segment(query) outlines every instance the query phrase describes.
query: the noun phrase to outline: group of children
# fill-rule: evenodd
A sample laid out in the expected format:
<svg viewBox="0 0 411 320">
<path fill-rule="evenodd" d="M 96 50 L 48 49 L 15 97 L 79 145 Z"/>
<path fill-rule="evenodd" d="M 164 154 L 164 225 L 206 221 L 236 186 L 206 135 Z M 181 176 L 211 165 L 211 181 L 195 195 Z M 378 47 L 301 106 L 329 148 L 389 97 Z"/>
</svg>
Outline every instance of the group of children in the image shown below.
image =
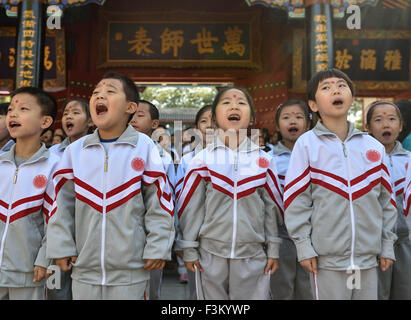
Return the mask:
<svg viewBox="0 0 411 320">
<path fill-rule="evenodd" d="M 56 101 L 40 89 L 26 87 L 16 90 L 6 111 L 1 110 L 0 127 L 0 269 L 0 299 L 45 299 L 44 287 L 50 265 L 56 264 L 61 272 L 61 289 L 47 289 L 47 299 L 159 299 L 162 271 L 174 248 L 179 261 L 186 266 L 191 299 L 411 299 L 411 229 L 409 212 L 411 205 L 411 155 L 396 141 L 404 123 L 397 105 L 383 100 L 370 106 L 366 117 L 368 134 L 355 129 L 347 120 L 348 110 L 353 105 L 354 87 L 346 74 L 335 68 L 315 74 L 308 84 L 308 103 L 292 99 L 278 107 L 275 117 L 279 140 L 272 150 L 263 150 L 249 134 L 256 117 L 252 97 L 242 88 L 224 87 L 217 94 L 212 104 L 199 109 L 195 121 L 196 138 L 176 168 L 172 156 L 150 137 L 159 126 L 159 110 L 149 101 L 140 100 L 134 82 L 122 74 L 109 73 L 96 85 L 89 102 L 79 99 L 68 100 L 63 107 L 62 127 L 68 138 L 48 150 L 39 138 L 53 123 L 57 113 Z M 312 113 L 316 113 L 320 119 L 311 131 Z M 98 129 L 88 135 L 92 124 Z"/>
</svg>

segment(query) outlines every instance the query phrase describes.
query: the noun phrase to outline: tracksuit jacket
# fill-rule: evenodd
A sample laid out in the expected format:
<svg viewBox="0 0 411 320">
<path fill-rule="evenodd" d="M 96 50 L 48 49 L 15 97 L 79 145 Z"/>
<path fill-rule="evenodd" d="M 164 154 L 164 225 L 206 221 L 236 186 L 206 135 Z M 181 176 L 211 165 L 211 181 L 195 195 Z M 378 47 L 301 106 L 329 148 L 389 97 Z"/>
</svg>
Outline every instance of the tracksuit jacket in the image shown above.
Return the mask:
<svg viewBox="0 0 411 320">
<path fill-rule="evenodd" d="M 62 157 L 63 154 L 65 149 L 70 143 L 69 137 L 67 137 L 59 144 L 54 145 L 49 148 L 50 151 L 56 154 L 60 157 Z"/>
<path fill-rule="evenodd" d="M 318 267 L 336 271 L 351 268 L 367 269 L 377 266 L 377 256 L 395 260 L 393 246 L 397 237 L 393 231 L 396 221 L 397 213 L 391 187 L 389 174 L 384 162 L 386 156 L 383 145 L 367 134 L 358 130 L 350 123 L 347 138 L 343 142 L 319 121 L 313 130 L 308 131 L 298 138 L 292 152 L 289 168 L 286 175 L 284 197 L 285 221 L 287 229 L 296 246 L 299 261 L 318 256 Z"/>
<path fill-rule="evenodd" d="M 33 283 L 33 276 L 34 266 L 48 267 L 51 261 L 46 258 L 46 228 L 48 219 L 52 211 L 54 192 L 52 181 L 52 176 L 56 168 L 59 158 L 53 154 L 42 144 L 41 148 L 28 160 L 17 167 L 14 159 L 15 145 L 8 151 L 0 155 L 0 287 L 34 287 L 44 285 L 45 280 L 38 283 Z"/>
<path fill-rule="evenodd" d="M 385 164 L 390 174 L 391 182 L 396 201 L 398 212 L 397 221 L 394 230 L 398 237 L 397 243 L 408 240 L 410 232 L 408 225 L 407 227 L 406 218 L 403 208 L 405 183 L 406 168 L 407 164 L 411 158 L 411 153 L 403 148 L 400 142 L 397 141 L 394 148 L 391 153 L 386 156 L 385 160 Z"/>
<path fill-rule="evenodd" d="M 264 245 L 268 258 L 278 258 L 281 240 L 278 236 L 278 225 L 282 223 L 282 195 L 273 158 L 263 151 L 248 138 L 244 139 L 236 150 L 229 149 L 217 136 L 214 141 L 192 158 L 187 167 L 183 186 L 178 199 L 178 210 L 179 221 L 183 236 L 179 243 L 183 249 L 185 261 L 194 261 L 199 259 L 199 247 L 217 256 L 233 259 L 251 258 L 260 253 Z"/>
<path fill-rule="evenodd" d="M 148 280 L 149 272 L 142 269 L 145 264 L 144 259 L 170 259 L 174 237 L 173 208 L 171 193 L 158 150 L 150 138 L 128 126 L 118 140 L 112 143 L 111 153 L 107 154 L 99 139 L 98 128 L 93 134 L 83 137 L 67 146 L 53 179 L 56 191 L 56 212 L 49 219 L 47 256 L 53 259 L 74 256 L 78 256 L 77 260 L 73 265 L 72 278 L 78 281 L 96 285 L 126 285 Z"/>
<path fill-rule="evenodd" d="M 411 156 L 409 156 L 408 161 L 406 165 L 407 172 L 404 187 L 404 195 L 403 206 L 404 214 L 406 218 L 406 222 L 408 227 L 409 233 L 409 238 L 411 242 Z"/>
</svg>

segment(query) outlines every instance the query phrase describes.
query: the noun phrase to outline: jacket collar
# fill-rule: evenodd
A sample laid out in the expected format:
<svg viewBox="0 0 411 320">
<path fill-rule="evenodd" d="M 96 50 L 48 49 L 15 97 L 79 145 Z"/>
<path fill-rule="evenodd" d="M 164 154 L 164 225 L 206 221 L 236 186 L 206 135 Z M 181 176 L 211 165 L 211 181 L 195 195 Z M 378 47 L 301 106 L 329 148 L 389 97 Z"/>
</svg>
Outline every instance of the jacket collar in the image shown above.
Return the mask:
<svg viewBox="0 0 411 320">
<path fill-rule="evenodd" d="M 60 151 L 64 151 L 66 147 L 70 144 L 70 140 L 69 137 L 67 137 L 59 144 L 58 149 Z"/>
<path fill-rule="evenodd" d="M 29 158 L 24 164 L 27 164 L 36 162 L 42 159 L 46 159 L 50 156 L 50 152 L 46 147 L 44 143 L 41 143 L 41 146 L 38 151 Z M 14 144 L 10 149 L 10 150 L 0 155 L 0 161 L 8 161 L 13 163 L 14 165 L 15 161 L 15 150 L 16 144 Z"/>
<path fill-rule="evenodd" d="M 290 150 L 281 143 L 281 141 L 280 141 L 274 146 L 273 150 L 273 154 L 278 156 L 282 154 L 291 154 L 291 150 Z"/>
<path fill-rule="evenodd" d="M 316 125 L 312 130 L 317 136 L 328 135 L 338 136 L 336 134 L 332 132 L 323 124 L 321 120 L 319 120 Z M 353 124 L 351 122 L 347 121 L 348 125 L 348 134 L 346 138 L 346 141 L 356 135 L 367 135 L 367 133 L 359 130 L 355 128 Z"/>
<path fill-rule="evenodd" d="M 249 152 L 261 149 L 247 137 L 241 142 L 241 143 L 236 150 L 240 152 Z M 216 136 L 213 141 L 214 142 L 209 143 L 206 147 L 210 152 L 218 148 L 230 149 L 220 140 L 219 136 Z"/>
<path fill-rule="evenodd" d="M 119 144 L 123 143 L 133 145 L 131 146 L 136 146 L 137 144 L 139 133 L 132 126 L 128 125 L 126 129 L 121 135 L 118 139 L 118 140 L 113 143 L 118 144 Z M 98 132 L 98 127 L 94 132 L 86 137 L 83 143 L 83 148 L 85 148 L 92 145 L 101 145 L 101 141 Z"/>
<path fill-rule="evenodd" d="M 408 155 L 409 153 L 410 152 L 403 148 L 402 144 L 398 141 L 397 140 L 393 149 L 389 155 Z"/>
<path fill-rule="evenodd" d="M 1 151 L 6 152 L 10 150 L 11 148 L 15 143 L 13 139 L 10 139 L 0 150 Z"/>
</svg>

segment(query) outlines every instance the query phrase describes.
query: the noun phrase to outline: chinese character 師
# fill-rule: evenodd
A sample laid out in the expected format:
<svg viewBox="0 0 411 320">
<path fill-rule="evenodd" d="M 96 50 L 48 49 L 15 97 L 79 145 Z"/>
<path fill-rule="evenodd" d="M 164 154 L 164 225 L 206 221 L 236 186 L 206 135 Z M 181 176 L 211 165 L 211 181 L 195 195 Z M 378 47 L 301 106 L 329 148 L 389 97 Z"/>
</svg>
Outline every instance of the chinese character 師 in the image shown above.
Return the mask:
<svg viewBox="0 0 411 320">
<path fill-rule="evenodd" d="M 160 35 L 161 41 L 161 53 L 164 54 L 168 52 L 172 47 L 173 51 L 173 56 L 176 57 L 178 56 L 178 49 L 181 48 L 184 42 L 183 34 L 183 30 L 180 30 L 170 31 L 168 27 L 163 31 L 163 32 L 161 36 Z"/>
</svg>

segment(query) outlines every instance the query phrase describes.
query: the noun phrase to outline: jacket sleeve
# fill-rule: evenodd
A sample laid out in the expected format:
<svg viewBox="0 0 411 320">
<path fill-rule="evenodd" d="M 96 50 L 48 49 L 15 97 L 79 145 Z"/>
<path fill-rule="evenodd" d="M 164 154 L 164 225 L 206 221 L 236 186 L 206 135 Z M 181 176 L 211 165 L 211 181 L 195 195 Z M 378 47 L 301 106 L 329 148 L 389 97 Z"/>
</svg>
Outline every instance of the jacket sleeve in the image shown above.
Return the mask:
<svg viewBox="0 0 411 320">
<path fill-rule="evenodd" d="M 182 239 L 178 243 L 183 250 L 184 257 L 184 261 L 195 261 L 199 259 L 199 254 L 198 250 L 199 244 L 198 238 L 199 238 L 200 229 L 204 221 L 205 213 L 205 209 L 206 185 L 203 176 L 209 173 L 201 164 L 196 163 L 196 161 L 191 161 L 187 168 L 182 189 L 178 201 L 178 214 L 179 224 L 182 234 Z"/>
<path fill-rule="evenodd" d="M 409 156 L 408 159 L 407 171 L 405 183 L 404 188 L 403 210 L 406 218 L 406 222 L 408 227 L 409 233 L 409 239 L 411 242 L 411 156 Z"/>
<path fill-rule="evenodd" d="M 393 231 L 396 223 L 397 217 L 397 212 L 395 199 L 392 190 L 391 182 L 388 170 L 384 164 L 384 160 L 383 158 L 381 171 L 382 173 L 382 183 L 381 192 L 378 199 L 380 204 L 383 211 L 382 239 L 382 248 L 381 252 L 380 257 L 387 258 L 395 260 L 394 247 L 394 242 L 398 239 L 397 235 Z M 383 149 L 383 156 L 385 159 L 385 152 Z"/>
<path fill-rule="evenodd" d="M 175 231 L 174 228 L 173 210 L 174 210 L 171 188 L 167 178 L 159 152 L 156 146 L 153 143 L 146 159 L 146 166 L 143 175 L 142 195 L 146 210 L 144 221 L 147 234 L 146 239 L 146 243 L 144 248 L 143 259 L 156 259 L 171 260 L 171 249 L 173 244 Z"/>
<path fill-rule="evenodd" d="M 75 240 L 75 202 L 74 177 L 71 159 L 71 151 L 70 147 L 67 147 L 53 176 L 53 184 L 55 195 L 55 199 L 52 210 L 49 214 L 49 221 L 47 229 L 47 257 L 53 259 L 68 257 L 78 255 Z"/>
<path fill-rule="evenodd" d="M 283 224 L 283 197 L 273 157 L 270 162 L 270 166 L 267 170 L 267 181 L 264 189 L 262 199 L 265 204 L 265 216 L 264 223 L 267 252 L 267 258 L 279 258 L 279 250 L 281 242 L 282 241 L 278 234 L 278 227 Z"/>
<path fill-rule="evenodd" d="M 295 243 L 297 251 L 298 261 L 300 261 L 318 256 L 312 245 L 311 238 L 312 225 L 311 224 L 311 218 L 313 210 L 313 205 L 310 178 L 311 180 L 308 152 L 300 138 L 294 146 L 291 156 L 290 161 L 285 180 L 284 197 L 284 214 L 286 227 L 291 238 Z"/>
</svg>

